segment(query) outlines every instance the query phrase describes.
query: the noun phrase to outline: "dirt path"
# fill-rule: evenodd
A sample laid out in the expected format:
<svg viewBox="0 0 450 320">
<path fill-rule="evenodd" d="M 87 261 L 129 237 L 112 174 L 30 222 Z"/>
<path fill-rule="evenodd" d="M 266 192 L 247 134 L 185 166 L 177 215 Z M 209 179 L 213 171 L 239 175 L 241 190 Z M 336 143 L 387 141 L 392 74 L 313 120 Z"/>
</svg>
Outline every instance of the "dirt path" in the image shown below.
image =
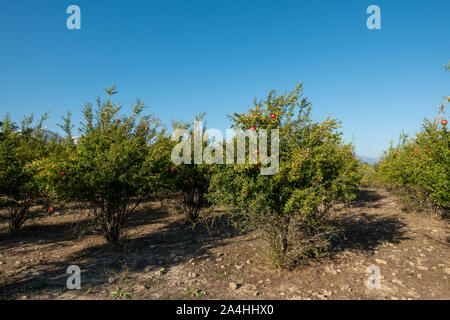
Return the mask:
<svg viewBox="0 0 450 320">
<path fill-rule="evenodd" d="M 355 207 L 339 209 L 332 218 L 344 223 L 347 240 L 328 257 L 308 261 L 294 271 L 288 272 L 271 269 L 265 258 L 262 242 L 254 234 L 238 235 L 230 228 L 223 228 L 221 234 L 211 234 L 202 228 L 194 231 L 180 224 L 180 217 L 168 215 L 156 204 L 142 207 L 133 224 L 126 250 L 114 251 L 90 227 L 90 217 L 81 210 L 70 208 L 60 212 L 58 216 L 36 218 L 25 226 L 23 236 L 12 240 L 7 233 L 4 219 L 0 221 L 0 299 L 107 299 L 120 298 L 143 299 L 450 299 L 450 225 L 440 218 L 421 213 L 407 213 L 402 210 L 402 205 L 396 198 L 384 191 L 363 191 Z M 67 290 L 66 285 L 68 265 L 78 265 L 81 269 L 81 290 Z M 369 289 L 366 285 L 368 277 L 367 268 L 372 265 L 379 268 L 381 289 Z"/>
</svg>

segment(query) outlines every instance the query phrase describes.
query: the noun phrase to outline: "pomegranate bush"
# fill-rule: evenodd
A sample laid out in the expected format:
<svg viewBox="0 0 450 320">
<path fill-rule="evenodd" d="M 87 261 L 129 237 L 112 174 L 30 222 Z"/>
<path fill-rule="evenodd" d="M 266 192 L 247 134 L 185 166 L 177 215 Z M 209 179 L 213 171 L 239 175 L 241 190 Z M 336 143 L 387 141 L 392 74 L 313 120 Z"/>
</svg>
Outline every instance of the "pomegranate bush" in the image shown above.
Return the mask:
<svg viewBox="0 0 450 320">
<path fill-rule="evenodd" d="M 78 201 L 84 204 L 94 216 L 106 240 L 113 244 L 121 244 L 122 230 L 126 225 L 129 216 L 143 200 L 147 198 L 159 186 L 155 182 L 156 171 L 153 146 L 161 146 L 156 143 L 158 137 L 156 130 L 159 122 L 152 116 L 143 116 L 142 112 L 145 107 L 139 100 L 134 107 L 132 115 L 119 117 L 121 106 L 113 104 L 110 97 L 117 92 L 113 87 L 107 90 L 108 98 L 104 103 L 98 98 L 96 111 L 89 103 L 84 110 L 84 119 L 81 130 L 82 135 L 78 139 L 77 145 L 68 138 L 65 144 L 59 145 L 58 154 L 53 154 L 39 163 L 39 178 L 41 183 L 52 196 L 68 201 Z M 71 126 L 66 123 L 65 128 L 70 131 Z"/>
<path fill-rule="evenodd" d="M 409 138 L 405 135 L 401 135 L 400 140 L 397 146 L 391 146 L 382 159 L 378 167 L 377 173 L 378 177 L 387 187 L 396 191 L 405 198 L 421 206 L 425 205 L 438 212 L 444 216 L 448 216 L 450 207 L 450 145 L 449 134 L 445 117 L 445 106 L 450 100 L 448 97 L 447 100 L 441 107 L 439 116 L 432 121 L 428 120 L 424 121 L 421 131 L 411 138 Z"/>
<path fill-rule="evenodd" d="M 210 173 L 211 165 L 202 163 L 200 164 L 194 164 L 194 136 L 198 136 L 201 142 L 201 152 L 211 143 L 205 135 L 206 127 L 195 128 L 193 123 L 189 122 L 180 121 L 172 123 L 174 130 L 179 129 L 184 129 L 188 136 L 181 139 L 186 142 L 185 147 L 188 150 L 180 149 L 180 159 L 185 152 L 191 163 L 184 163 L 176 164 L 172 161 L 171 156 L 172 150 L 179 150 L 174 147 L 181 141 L 171 141 L 166 142 L 172 147 L 166 157 L 170 163 L 170 169 L 166 170 L 162 180 L 166 183 L 166 194 L 170 194 L 172 199 L 175 199 L 178 209 L 184 213 L 186 222 L 191 223 L 197 222 L 201 211 L 207 204 L 206 195 L 209 188 Z M 204 121 L 204 114 L 196 116 L 196 121 Z"/>
<path fill-rule="evenodd" d="M 217 205 L 225 205 L 235 212 L 241 215 L 240 226 L 243 230 L 252 228 L 262 231 L 268 243 L 273 265 L 280 267 L 289 267 L 298 259 L 328 248 L 334 232 L 327 222 L 327 215 L 333 203 L 338 200 L 349 201 L 353 199 L 360 179 L 359 162 L 354 158 L 352 146 L 343 142 L 338 120 L 329 118 L 321 123 L 313 121 L 310 116 L 311 104 L 302 95 L 302 87 L 300 83 L 291 93 L 277 96 L 271 91 L 264 102 L 255 102 L 255 106 L 245 114 L 234 114 L 230 117 L 235 129 L 279 129 L 279 170 L 273 175 L 260 175 L 260 169 L 265 166 L 259 159 L 257 164 L 241 164 L 217 166 L 211 180 L 209 199 Z M 273 143 L 269 137 L 268 145 Z"/>
<path fill-rule="evenodd" d="M 8 213 L 9 227 L 12 232 L 17 233 L 28 218 L 30 208 L 36 201 L 40 194 L 38 184 L 35 178 L 35 171 L 32 165 L 33 161 L 43 156 L 46 146 L 42 124 L 46 117 L 43 117 L 36 127 L 30 127 L 34 117 L 25 117 L 20 128 L 10 120 L 7 114 L 1 123 L 0 142 L 0 206 L 6 209 Z"/>
</svg>

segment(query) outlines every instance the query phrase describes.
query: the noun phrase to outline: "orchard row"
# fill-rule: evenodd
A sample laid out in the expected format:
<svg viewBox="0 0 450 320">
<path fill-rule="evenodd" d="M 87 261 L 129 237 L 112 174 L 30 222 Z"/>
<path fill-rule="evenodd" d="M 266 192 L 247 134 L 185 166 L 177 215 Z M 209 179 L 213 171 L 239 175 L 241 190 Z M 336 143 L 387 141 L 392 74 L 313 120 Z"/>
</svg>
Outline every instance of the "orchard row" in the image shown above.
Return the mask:
<svg viewBox="0 0 450 320">
<path fill-rule="evenodd" d="M 50 211 L 54 210 L 57 203 L 77 202 L 83 204 L 92 214 L 105 239 L 116 246 L 122 243 L 129 218 L 141 203 L 155 198 L 168 197 L 175 199 L 188 222 L 194 223 L 204 216 L 207 207 L 218 206 L 227 210 L 226 214 L 237 215 L 240 229 L 260 230 L 269 245 L 269 253 L 274 264 L 281 267 L 289 266 L 298 259 L 328 249 L 334 231 L 327 219 L 330 208 L 338 201 L 353 201 L 361 178 L 360 163 L 356 159 L 352 145 L 344 142 L 338 119 L 327 118 L 324 122 L 313 121 L 310 116 L 311 104 L 302 95 L 301 83 L 292 92 L 281 95 L 270 92 L 264 100 L 254 104 L 247 113 L 229 115 L 234 129 L 249 129 L 253 131 L 279 129 L 279 169 L 274 175 L 261 175 L 259 170 L 267 165 L 258 160 L 256 164 L 248 161 L 251 153 L 246 155 L 246 164 L 174 164 L 171 160 L 171 153 L 176 142 L 171 140 L 169 133 L 160 129 L 162 123 L 153 115 L 144 115 L 145 105 L 137 101 L 130 116 L 120 115 L 120 106 L 112 101 L 116 88 L 107 89 L 107 100 L 97 99 L 96 105 L 87 104 L 83 110 L 84 119 L 80 129 L 80 136 L 74 141 L 69 112 L 60 126 L 66 133 L 64 139 L 48 139 L 42 126 L 45 117 L 35 126 L 31 118 L 26 117 L 19 127 L 7 116 L 1 124 L 0 143 L 0 186 L 1 206 L 7 210 L 11 231 L 18 232 L 28 217 L 30 209 L 44 199 L 51 204 Z M 193 122 L 173 122 L 173 129 L 184 129 L 193 134 Z M 204 150 L 213 141 L 201 141 Z M 196 117 L 196 121 L 203 120 L 201 115 Z"/>
</svg>

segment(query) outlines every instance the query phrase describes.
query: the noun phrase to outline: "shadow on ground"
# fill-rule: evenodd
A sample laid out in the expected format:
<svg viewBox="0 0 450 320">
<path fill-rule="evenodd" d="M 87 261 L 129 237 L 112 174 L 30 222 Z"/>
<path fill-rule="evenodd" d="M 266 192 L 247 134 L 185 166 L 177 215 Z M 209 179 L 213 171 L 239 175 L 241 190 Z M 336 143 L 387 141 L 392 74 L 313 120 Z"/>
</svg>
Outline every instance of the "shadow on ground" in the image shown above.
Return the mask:
<svg viewBox="0 0 450 320">
<path fill-rule="evenodd" d="M 342 230 L 342 237 L 338 237 L 337 241 L 333 243 L 333 251 L 336 252 L 348 249 L 356 250 L 373 251 L 377 247 L 383 243 L 388 242 L 393 244 L 397 244 L 401 241 L 406 240 L 404 227 L 407 225 L 401 221 L 399 216 L 393 213 L 379 214 L 369 214 L 364 212 L 356 214 L 350 213 L 343 209 L 342 212 L 332 218 L 331 223 L 334 226 Z M 382 207 L 379 203 L 385 197 L 377 192 L 370 190 L 359 190 L 356 201 L 353 207 L 362 209 L 362 210 Z"/>
<path fill-rule="evenodd" d="M 381 204 L 378 202 L 386 197 L 374 190 L 364 189 L 360 189 L 357 193 L 357 197 L 355 202 L 352 207 L 361 208 L 372 208 L 376 209 L 381 207 Z"/>
<path fill-rule="evenodd" d="M 215 227 L 213 232 L 206 223 L 199 223 L 194 227 L 184 224 L 182 217 L 172 220 L 161 228 L 138 237 L 130 237 L 123 248 L 115 248 L 103 241 L 75 252 L 68 258 L 55 262 L 45 263 L 33 268 L 33 273 L 30 272 L 19 279 L 15 278 L 0 284 L 0 298 L 13 299 L 32 292 L 50 296 L 54 293 L 60 293 L 66 292 L 66 281 L 69 276 L 66 272 L 69 265 L 76 265 L 80 267 L 82 275 L 83 288 L 95 287 L 107 284 L 110 275 L 117 274 L 129 269 L 135 272 L 151 272 L 162 268 L 169 269 L 192 259 L 199 261 L 207 258 L 206 253 L 211 249 L 226 244 L 227 240 L 234 237 L 238 234 L 232 226 L 232 222 L 225 215 L 215 220 Z M 8 239 L 8 244 L 2 243 L 1 248 L 4 250 L 20 243 L 30 243 L 38 239 L 47 243 L 52 243 L 73 240 L 75 246 L 79 238 L 75 235 L 71 235 L 70 223 L 53 225 L 36 225 L 28 227 L 19 239 Z M 136 212 L 131 221 L 132 228 L 161 222 L 168 217 L 168 212 L 146 208 Z M 83 224 L 90 224 L 90 219 L 82 221 Z"/>
<path fill-rule="evenodd" d="M 212 249 L 226 245 L 231 241 L 250 241 L 235 238 L 238 234 L 228 216 L 219 216 L 212 230 L 207 224 L 198 224 L 194 227 L 186 225 L 181 217 L 170 216 L 162 209 L 145 207 L 138 210 L 131 221 L 131 227 L 147 226 L 159 222 L 160 226 L 145 233 L 138 233 L 130 237 L 123 248 L 117 249 L 103 241 L 99 241 L 72 253 L 70 257 L 58 261 L 44 263 L 33 267 L 33 272 L 21 272 L 19 277 L 8 279 L 0 285 L 0 298 L 16 298 L 29 292 L 38 292 L 51 298 L 54 293 L 60 294 L 66 292 L 66 281 L 69 276 L 66 272 L 68 266 L 76 264 L 81 268 L 83 288 L 96 288 L 106 284 L 110 275 L 121 272 L 128 268 L 137 273 L 154 272 L 162 268 L 166 270 L 184 263 L 192 259 L 198 262 L 209 257 L 208 252 Z M 358 195 L 355 207 L 360 208 L 362 212 L 356 214 L 344 209 L 332 218 L 331 223 L 341 228 L 343 236 L 334 240 L 331 255 L 347 249 L 358 251 L 373 251 L 381 244 L 387 242 L 395 244 L 406 239 L 404 230 L 405 224 L 400 221 L 398 216 L 389 212 L 385 214 L 365 213 L 365 209 L 374 208 L 383 197 L 374 191 L 363 190 Z M 71 230 L 71 222 L 53 225 L 38 225 L 26 227 L 20 239 L 3 239 L 1 234 L 0 249 L 3 251 L 20 243 L 31 243 L 38 241 L 54 245 L 71 239 L 74 245 L 79 244 L 80 237 Z M 79 222 L 81 230 L 92 222 L 90 218 Z M 70 245 L 64 242 L 64 246 Z"/>
</svg>

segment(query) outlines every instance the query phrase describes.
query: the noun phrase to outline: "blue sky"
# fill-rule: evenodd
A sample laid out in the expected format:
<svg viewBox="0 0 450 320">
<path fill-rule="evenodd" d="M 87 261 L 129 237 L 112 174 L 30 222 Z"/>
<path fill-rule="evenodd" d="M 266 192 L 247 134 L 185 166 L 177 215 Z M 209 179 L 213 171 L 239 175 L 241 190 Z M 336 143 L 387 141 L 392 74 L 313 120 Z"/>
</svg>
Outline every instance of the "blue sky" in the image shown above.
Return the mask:
<svg viewBox="0 0 450 320">
<path fill-rule="evenodd" d="M 343 130 L 347 139 L 354 142 L 359 155 L 377 157 L 388 147 L 388 140 L 396 140 L 402 129 L 411 134 L 419 129 L 424 117 L 434 117 L 443 96 L 450 94 L 450 74 L 441 67 L 450 59 L 450 1 L 380 0 L 312 1 L 187 0 L 183 1 L 53 0 L 27 1 L 2 1 L 0 5 L 0 117 L 9 111 L 15 121 L 19 121 L 26 114 L 40 114 L 52 110 L 46 126 L 55 131 L 62 115 L 71 110 L 76 125 L 81 119 L 82 106 L 88 101 L 94 102 L 97 96 L 104 96 L 104 88 L 116 83 L 120 92 L 116 99 L 127 107 L 141 97 L 153 112 L 169 125 L 171 119 L 192 120 L 194 114 L 206 111 L 208 126 L 224 130 L 229 126 L 226 115 L 247 110 L 255 97 L 262 98 L 273 88 L 279 93 L 292 90 L 299 81 L 304 82 L 304 93 L 313 104 L 313 118 L 322 121 L 329 113 L 343 121 Z M 81 30 L 67 30 L 66 25 L 66 7 L 76 3 L 81 9 Z M 381 9 L 381 30 L 369 30 L 366 26 L 366 7 L 376 3 Z"/>
</svg>

